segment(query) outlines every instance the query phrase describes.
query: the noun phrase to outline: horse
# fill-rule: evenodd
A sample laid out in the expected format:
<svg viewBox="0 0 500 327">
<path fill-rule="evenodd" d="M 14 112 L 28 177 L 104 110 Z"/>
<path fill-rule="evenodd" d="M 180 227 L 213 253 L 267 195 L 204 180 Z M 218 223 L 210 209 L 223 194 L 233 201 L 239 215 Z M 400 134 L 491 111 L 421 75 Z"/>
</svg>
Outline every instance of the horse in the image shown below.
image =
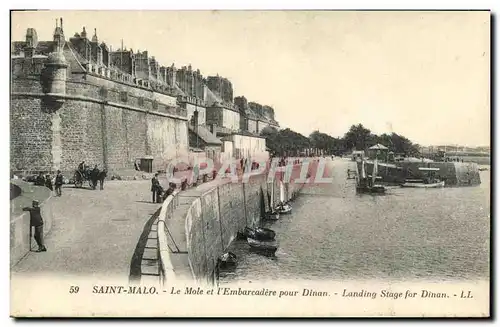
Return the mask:
<svg viewBox="0 0 500 327">
<path fill-rule="evenodd" d="M 100 184 L 100 190 L 103 190 L 104 181 L 107 176 L 107 169 L 102 169 L 104 170 L 100 171 L 97 177 Z"/>
</svg>

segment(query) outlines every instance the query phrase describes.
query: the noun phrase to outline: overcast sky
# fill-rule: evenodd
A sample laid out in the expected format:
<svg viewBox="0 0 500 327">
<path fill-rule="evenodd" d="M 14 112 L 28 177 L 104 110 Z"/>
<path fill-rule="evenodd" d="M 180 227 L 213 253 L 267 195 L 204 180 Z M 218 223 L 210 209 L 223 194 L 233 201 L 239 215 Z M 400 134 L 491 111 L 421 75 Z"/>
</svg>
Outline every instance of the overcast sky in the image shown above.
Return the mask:
<svg viewBox="0 0 500 327">
<path fill-rule="evenodd" d="M 115 48 L 119 47 L 122 39 L 126 47 L 135 50 L 147 50 L 166 66 L 174 63 L 178 67 L 190 64 L 205 76 L 218 74 L 232 80 L 235 96 L 244 95 L 249 100 L 274 107 L 277 119 L 283 127 L 288 127 L 305 135 L 317 129 L 333 136 L 342 136 L 352 124 L 361 123 L 376 133 L 393 132 L 401 134 L 422 145 L 436 144 L 490 145 L 490 16 L 488 12 L 303 12 L 297 11 L 251 12 L 203 12 L 131 11 L 53 12 L 17 12 L 12 14 L 12 40 L 23 40 L 28 26 L 36 29 L 40 40 L 51 40 L 56 18 L 62 17 L 67 39 L 85 26 L 90 39 L 96 27 L 98 37 Z"/>
</svg>

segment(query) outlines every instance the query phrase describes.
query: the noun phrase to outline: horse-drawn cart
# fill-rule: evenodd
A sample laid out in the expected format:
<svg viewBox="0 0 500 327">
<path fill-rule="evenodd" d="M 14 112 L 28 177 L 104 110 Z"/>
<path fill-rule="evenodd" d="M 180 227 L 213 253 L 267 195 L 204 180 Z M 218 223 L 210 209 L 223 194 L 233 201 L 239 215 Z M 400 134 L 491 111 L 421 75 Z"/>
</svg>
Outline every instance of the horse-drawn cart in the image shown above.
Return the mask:
<svg viewBox="0 0 500 327">
<path fill-rule="evenodd" d="M 91 179 L 91 173 L 89 169 L 85 169 L 87 170 L 79 171 L 81 170 L 76 170 L 74 174 L 74 183 L 76 188 L 81 188 L 85 182 L 88 182 L 90 187 L 92 188 L 93 187 L 93 183 Z"/>
</svg>

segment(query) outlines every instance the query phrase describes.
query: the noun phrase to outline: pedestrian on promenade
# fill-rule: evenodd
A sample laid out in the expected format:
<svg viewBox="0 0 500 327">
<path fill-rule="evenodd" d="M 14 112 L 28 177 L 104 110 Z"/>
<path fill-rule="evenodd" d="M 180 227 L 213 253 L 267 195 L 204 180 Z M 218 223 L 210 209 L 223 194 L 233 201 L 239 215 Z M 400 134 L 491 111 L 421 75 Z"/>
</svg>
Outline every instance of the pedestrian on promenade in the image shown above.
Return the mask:
<svg viewBox="0 0 500 327">
<path fill-rule="evenodd" d="M 32 207 L 27 207 L 23 208 L 23 211 L 30 211 L 30 235 L 31 233 L 31 227 L 34 227 L 34 236 L 36 243 L 37 241 L 38 249 L 36 252 L 43 252 L 47 251 L 47 250 L 44 244 L 43 235 L 43 220 L 41 215 L 41 211 L 39 206 L 39 202 L 36 200 L 32 200 Z"/>
<path fill-rule="evenodd" d="M 160 184 L 158 184 L 156 190 L 156 203 L 162 203 L 164 200 L 164 194 L 165 192 L 163 188 Z"/>
<path fill-rule="evenodd" d="M 151 181 L 152 183 L 151 187 L 152 197 L 152 202 L 155 203 L 156 203 L 156 195 L 158 190 L 158 186 L 160 186 L 158 178 L 158 173 L 155 173 L 155 174 Z"/>
<path fill-rule="evenodd" d="M 45 186 L 51 190 L 51 192 L 53 191 L 53 187 L 52 180 L 50 176 L 50 175 L 47 174 L 45 177 Z"/>
<path fill-rule="evenodd" d="M 56 195 L 60 197 L 62 195 L 61 188 L 63 184 L 63 177 L 60 170 L 58 170 L 57 173 L 55 180 L 55 187 Z"/>
</svg>

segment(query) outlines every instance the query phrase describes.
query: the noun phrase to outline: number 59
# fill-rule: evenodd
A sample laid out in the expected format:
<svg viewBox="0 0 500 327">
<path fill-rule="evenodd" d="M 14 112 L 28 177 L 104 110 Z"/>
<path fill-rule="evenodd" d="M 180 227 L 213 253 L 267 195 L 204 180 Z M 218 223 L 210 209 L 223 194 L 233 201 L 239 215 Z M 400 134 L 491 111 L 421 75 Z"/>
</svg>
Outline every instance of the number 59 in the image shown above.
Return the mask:
<svg viewBox="0 0 500 327">
<path fill-rule="evenodd" d="M 79 287 L 77 286 L 70 286 L 69 293 L 78 293 L 79 291 Z"/>
</svg>

